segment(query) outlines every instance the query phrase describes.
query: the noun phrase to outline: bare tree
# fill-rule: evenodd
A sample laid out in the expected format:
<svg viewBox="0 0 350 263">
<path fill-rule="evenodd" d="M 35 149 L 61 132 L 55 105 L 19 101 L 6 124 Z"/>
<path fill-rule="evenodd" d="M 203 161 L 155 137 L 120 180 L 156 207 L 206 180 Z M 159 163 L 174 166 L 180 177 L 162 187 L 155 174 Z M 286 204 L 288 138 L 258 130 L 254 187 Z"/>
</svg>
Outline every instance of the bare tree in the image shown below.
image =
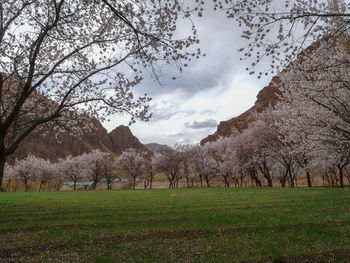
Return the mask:
<svg viewBox="0 0 350 263">
<path fill-rule="evenodd" d="M 2 181 L 4 166 L 7 156 L 12 155 L 22 140 L 40 128 L 50 128 L 57 132 L 74 127 L 74 132 L 79 132 L 81 127 L 89 128 L 89 122 L 84 120 L 84 113 L 104 120 L 110 114 L 125 112 L 131 114 L 131 123 L 137 118 L 149 120 L 147 95 L 134 99 L 131 89 L 143 79 L 143 71 L 150 71 L 154 77 L 164 65 L 174 63 L 182 71 L 182 61 L 201 55 L 201 50 L 191 52 L 190 47 L 199 42 L 196 35 L 196 30 L 190 20 L 191 9 L 185 7 L 181 1 L 128 0 L 124 1 L 36 0 L 7 0 L 0 2 L 0 182 Z M 178 20 L 184 16 L 189 23 L 190 31 L 188 36 L 182 39 L 175 39 Z M 199 1 L 196 6 L 200 8 L 203 2 Z"/>
</svg>

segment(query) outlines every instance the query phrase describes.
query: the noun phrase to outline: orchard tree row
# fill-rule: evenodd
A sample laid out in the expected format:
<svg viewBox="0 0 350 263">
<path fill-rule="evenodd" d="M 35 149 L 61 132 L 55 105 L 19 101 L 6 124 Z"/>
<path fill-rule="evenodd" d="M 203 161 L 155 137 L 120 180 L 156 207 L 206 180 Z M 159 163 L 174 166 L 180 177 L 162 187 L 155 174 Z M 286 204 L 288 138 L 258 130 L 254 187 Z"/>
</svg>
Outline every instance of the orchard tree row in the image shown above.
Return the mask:
<svg viewBox="0 0 350 263">
<path fill-rule="evenodd" d="M 21 182 L 25 191 L 29 190 L 31 185 L 37 182 L 39 183 L 39 191 L 42 190 L 44 185 L 48 184 L 50 189 L 60 190 L 64 182 L 70 182 L 75 191 L 79 183 L 83 182 L 91 184 L 90 188 L 95 190 L 97 183 L 102 181 L 106 183 L 106 188 L 110 190 L 115 179 L 126 179 L 132 182 L 130 187 L 135 188 L 135 183 L 137 178 L 141 178 L 147 181 L 147 186 L 151 187 L 152 179 L 152 168 L 149 159 L 145 154 L 139 153 L 133 149 L 128 149 L 116 159 L 114 155 L 97 150 L 77 156 L 69 156 L 54 163 L 31 155 L 24 159 L 20 160 L 16 160 L 13 166 L 8 164 L 5 165 L 5 179 L 2 186 L 2 191 L 7 191 L 11 183 L 16 183 Z"/>
<path fill-rule="evenodd" d="M 322 177 L 324 184 L 344 186 L 350 179 L 347 169 L 350 165 L 350 86 L 350 54 L 349 50 L 350 38 L 343 34 L 342 38 L 326 38 L 305 50 L 298 59 L 277 75 L 283 84 L 278 84 L 279 94 L 279 102 L 262 113 L 255 114 L 255 121 L 244 131 L 232 131 L 232 136 L 200 146 L 176 146 L 174 150 L 165 146 L 151 158 L 132 149 L 127 150 L 114 162 L 108 154 L 97 151 L 76 157 L 69 157 L 54 164 L 44 160 L 32 157 L 17 161 L 13 167 L 6 165 L 5 176 L 21 180 L 28 191 L 28 182 L 40 179 L 40 185 L 55 177 L 58 190 L 63 179 L 70 179 L 76 188 L 76 183 L 84 179 L 92 182 L 93 189 L 102 178 L 107 179 L 108 188 L 116 170 L 116 162 L 126 173 L 132 182 L 132 188 L 135 188 L 136 180 L 142 177 L 152 182 L 154 170 L 163 173 L 169 182 L 169 187 L 175 188 L 185 181 L 187 186 L 204 183 L 209 187 L 212 181 L 221 181 L 227 188 L 231 185 L 242 186 L 246 184 L 247 178 L 257 186 L 267 185 L 271 188 L 276 180 L 283 187 L 287 185 L 294 187 L 301 176 L 306 177 L 308 186 L 312 187 L 312 175 L 316 174 Z"/>
<path fill-rule="evenodd" d="M 83 6 L 79 0 L 9 0 L 0 2 L 0 181 L 3 182 L 5 163 L 27 136 L 34 133 L 41 133 L 47 129 L 54 130 L 56 135 L 69 129 L 72 134 L 79 134 L 92 128 L 83 116 L 89 115 L 104 120 L 116 113 L 128 112 L 132 121 L 150 119 L 148 94 L 136 98 L 132 89 L 144 79 L 144 72 L 150 72 L 155 79 L 166 65 L 174 65 L 181 71 L 194 59 L 204 55 L 199 47 L 198 31 L 192 22 L 191 15 L 195 14 L 201 17 L 205 14 L 206 1 L 176 1 L 166 0 L 84 1 Z M 288 182 L 293 185 L 297 167 L 304 170 L 308 177 L 312 169 L 320 171 L 325 162 L 315 165 L 316 160 L 330 159 L 331 168 L 337 172 L 340 184 L 344 184 L 344 170 L 348 164 L 348 154 L 350 134 L 349 99 L 349 31 L 350 3 L 340 0 L 319 1 L 291 0 L 264 0 L 254 1 L 214 0 L 214 9 L 225 12 L 225 16 L 236 21 L 241 28 L 242 37 L 248 41 L 241 49 L 243 59 L 253 60 L 247 70 L 252 74 L 257 73 L 259 78 L 266 74 L 279 74 L 283 84 L 281 88 L 281 103 L 274 110 L 269 128 L 277 134 L 278 142 L 274 141 L 267 156 L 281 165 L 272 165 L 271 161 L 264 169 L 281 171 L 275 174 L 285 174 Z M 196 169 L 200 181 L 204 180 L 208 183 L 219 174 L 203 164 L 204 169 L 200 172 Z M 309 44 L 314 44 L 314 50 L 308 59 L 302 59 L 298 65 L 288 67 Z M 172 187 L 176 187 L 180 173 L 162 168 L 166 173 Z M 254 165 L 254 169 L 242 170 L 251 177 L 261 169 Z M 269 69 L 261 70 L 260 63 L 269 61 Z M 182 173 L 186 178 L 187 164 L 182 163 Z M 214 155 L 215 162 L 222 163 L 218 156 Z M 269 181 L 266 170 L 262 174 Z M 188 32 L 181 38 L 176 38 L 184 32 Z M 229 150 L 239 155 L 235 148 Z M 238 159 L 231 157 L 231 163 Z M 207 151 L 205 146 L 199 151 Z M 241 135 L 236 134 L 231 139 Z"/>
<path fill-rule="evenodd" d="M 221 177 L 225 185 L 230 187 L 230 182 L 237 186 L 242 186 L 247 177 L 258 186 L 266 185 L 272 187 L 274 182 L 278 181 L 282 187 L 289 185 L 294 188 L 299 177 L 306 177 L 308 187 L 312 186 L 312 175 L 322 176 L 323 184 L 344 186 L 345 182 L 350 183 L 350 177 L 347 171 L 350 165 L 350 68 L 350 35 L 345 33 L 337 37 L 326 37 L 315 43 L 299 55 L 297 59 L 277 75 L 280 80 L 276 85 L 279 91 L 279 102 L 262 113 L 256 113 L 254 122 L 250 124 L 248 128 L 243 131 L 233 130 L 231 136 L 200 146 L 180 148 L 179 152 L 188 152 L 186 157 L 181 161 L 174 157 L 156 158 L 158 164 L 167 175 L 171 187 L 176 187 L 178 181 L 191 174 L 186 171 L 195 171 L 202 186 L 203 179 L 209 187 L 211 181 Z M 181 164 L 183 172 L 179 172 Z"/>
</svg>

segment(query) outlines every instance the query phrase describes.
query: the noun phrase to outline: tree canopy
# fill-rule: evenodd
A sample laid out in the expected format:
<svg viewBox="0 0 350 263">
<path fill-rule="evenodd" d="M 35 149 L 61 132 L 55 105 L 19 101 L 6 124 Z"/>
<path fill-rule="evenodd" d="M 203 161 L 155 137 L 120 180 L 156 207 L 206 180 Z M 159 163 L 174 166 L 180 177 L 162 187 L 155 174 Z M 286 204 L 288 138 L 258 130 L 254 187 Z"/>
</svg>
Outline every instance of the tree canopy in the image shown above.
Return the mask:
<svg viewBox="0 0 350 263">
<path fill-rule="evenodd" d="M 148 71 L 154 76 L 166 65 L 174 63 L 181 70 L 184 61 L 201 54 L 199 48 L 191 52 L 191 46 L 199 42 L 196 30 L 190 19 L 192 9 L 186 8 L 182 2 L 167 0 L 163 1 L 149 0 L 103 1 L 59 0 L 9 0 L 0 2 L 0 183 L 2 179 L 4 162 L 7 156 L 13 153 L 23 139 L 38 128 L 46 126 L 58 132 L 68 127 L 78 132 L 83 126 L 88 128 L 88 122 L 84 122 L 84 113 L 104 120 L 107 116 L 115 113 L 126 112 L 130 114 L 132 123 L 135 119 L 148 120 L 151 116 L 148 111 L 148 103 L 150 99 L 147 94 L 135 99 L 132 88 L 143 80 L 143 72 Z M 180 39 L 176 37 L 177 33 L 177 25 L 180 19 L 189 22 L 188 35 Z M 194 9 L 198 10 L 203 3 L 199 2 Z"/>
</svg>

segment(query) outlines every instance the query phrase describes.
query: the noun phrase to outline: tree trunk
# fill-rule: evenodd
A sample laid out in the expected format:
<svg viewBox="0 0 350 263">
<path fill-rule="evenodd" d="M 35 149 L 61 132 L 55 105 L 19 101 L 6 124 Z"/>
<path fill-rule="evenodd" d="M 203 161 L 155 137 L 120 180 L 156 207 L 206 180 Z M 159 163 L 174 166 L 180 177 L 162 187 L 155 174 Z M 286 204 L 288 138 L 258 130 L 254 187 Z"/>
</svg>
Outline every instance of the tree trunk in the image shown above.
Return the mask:
<svg viewBox="0 0 350 263">
<path fill-rule="evenodd" d="M 256 187 L 262 187 L 262 184 L 260 180 L 256 177 L 254 179 L 256 183 Z"/>
<path fill-rule="evenodd" d="M 268 187 L 273 187 L 273 184 L 272 179 L 269 173 L 270 172 L 265 171 L 263 174 L 264 177 L 267 181 Z"/>
<path fill-rule="evenodd" d="M 40 180 L 39 189 L 39 193 L 41 191 L 43 184 L 42 180 Z"/>
<path fill-rule="evenodd" d="M 267 181 L 268 187 L 273 187 L 273 184 L 272 179 L 270 175 L 269 170 L 267 166 L 267 165 L 262 166 L 264 167 L 259 167 L 264 177 Z"/>
<path fill-rule="evenodd" d="M 24 182 L 25 188 L 25 192 L 27 192 L 29 190 L 28 179 L 25 179 Z"/>
<path fill-rule="evenodd" d="M 243 186 L 243 182 L 244 180 L 242 175 L 240 178 L 240 185 L 241 189 Z"/>
<path fill-rule="evenodd" d="M 294 180 L 293 175 L 291 169 L 291 167 L 288 167 L 288 171 L 290 186 L 292 188 L 294 188 Z"/>
<path fill-rule="evenodd" d="M 312 187 L 311 176 L 309 170 L 307 170 L 306 173 L 308 187 Z"/>
<path fill-rule="evenodd" d="M 5 155 L 1 153 L 0 155 L 0 191 L 3 191 L 3 188 L 1 186 L 2 186 L 4 171 L 5 164 L 6 160 L 6 156 Z"/>
<path fill-rule="evenodd" d="M 294 188 L 294 180 L 291 176 L 290 178 L 290 187 L 293 188 Z"/>
<path fill-rule="evenodd" d="M 74 181 L 73 188 L 73 190 L 76 190 L 76 181 Z"/>
<path fill-rule="evenodd" d="M 254 187 L 253 184 L 255 182 L 256 187 L 261 187 L 262 185 L 261 181 L 259 180 L 257 175 L 256 171 L 252 170 L 251 172 L 250 170 L 250 174 L 252 181 L 252 187 Z"/>
<path fill-rule="evenodd" d="M 269 171 L 267 169 L 264 174 L 265 179 L 266 178 L 268 185 L 268 187 L 273 187 L 273 182 Z"/>
<path fill-rule="evenodd" d="M 134 176 L 133 181 L 132 189 L 135 189 L 136 183 L 136 176 L 135 178 Z"/>
<path fill-rule="evenodd" d="M 205 178 L 208 189 L 210 186 L 208 178 Z"/>
<path fill-rule="evenodd" d="M 280 180 L 282 188 L 285 188 L 285 180 Z"/>
<path fill-rule="evenodd" d="M 338 164 L 339 176 L 340 181 L 340 185 L 343 189 L 344 186 L 343 179 L 343 167 L 339 165 Z"/>
<path fill-rule="evenodd" d="M 229 185 L 229 181 L 228 183 L 227 177 L 224 177 L 225 187 L 229 188 L 230 186 Z"/>
<path fill-rule="evenodd" d="M 271 178 L 266 178 L 268 183 L 268 187 L 273 187 L 273 183 Z"/>
<path fill-rule="evenodd" d="M 148 188 L 152 189 L 153 175 L 150 177 L 150 187 Z"/>
<path fill-rule="evenodd" d="M 2 189 L 0 189 L 1 191 L 6 192 L 8 188 L 11 184 L 11 179 L 8 180 L 8 181 Z"/>
</svg>

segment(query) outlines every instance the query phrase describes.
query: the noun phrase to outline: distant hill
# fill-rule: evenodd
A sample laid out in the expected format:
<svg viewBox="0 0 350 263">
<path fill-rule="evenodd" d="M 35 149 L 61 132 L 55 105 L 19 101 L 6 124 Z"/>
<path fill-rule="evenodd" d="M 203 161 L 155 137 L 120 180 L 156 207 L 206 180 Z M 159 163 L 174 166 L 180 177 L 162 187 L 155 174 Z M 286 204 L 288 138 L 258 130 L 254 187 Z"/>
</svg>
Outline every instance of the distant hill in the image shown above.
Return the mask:
<svg viewBox="0 0 350 263">
<path fill-rule="evenodd" d="M 170 148 L 169 146 L 155 143 L 151 143 L 143 145 L 150 151 L 155 154 L 159 152 L 161 150 L 159 149 L 166 148 Z"/>
</svg>

